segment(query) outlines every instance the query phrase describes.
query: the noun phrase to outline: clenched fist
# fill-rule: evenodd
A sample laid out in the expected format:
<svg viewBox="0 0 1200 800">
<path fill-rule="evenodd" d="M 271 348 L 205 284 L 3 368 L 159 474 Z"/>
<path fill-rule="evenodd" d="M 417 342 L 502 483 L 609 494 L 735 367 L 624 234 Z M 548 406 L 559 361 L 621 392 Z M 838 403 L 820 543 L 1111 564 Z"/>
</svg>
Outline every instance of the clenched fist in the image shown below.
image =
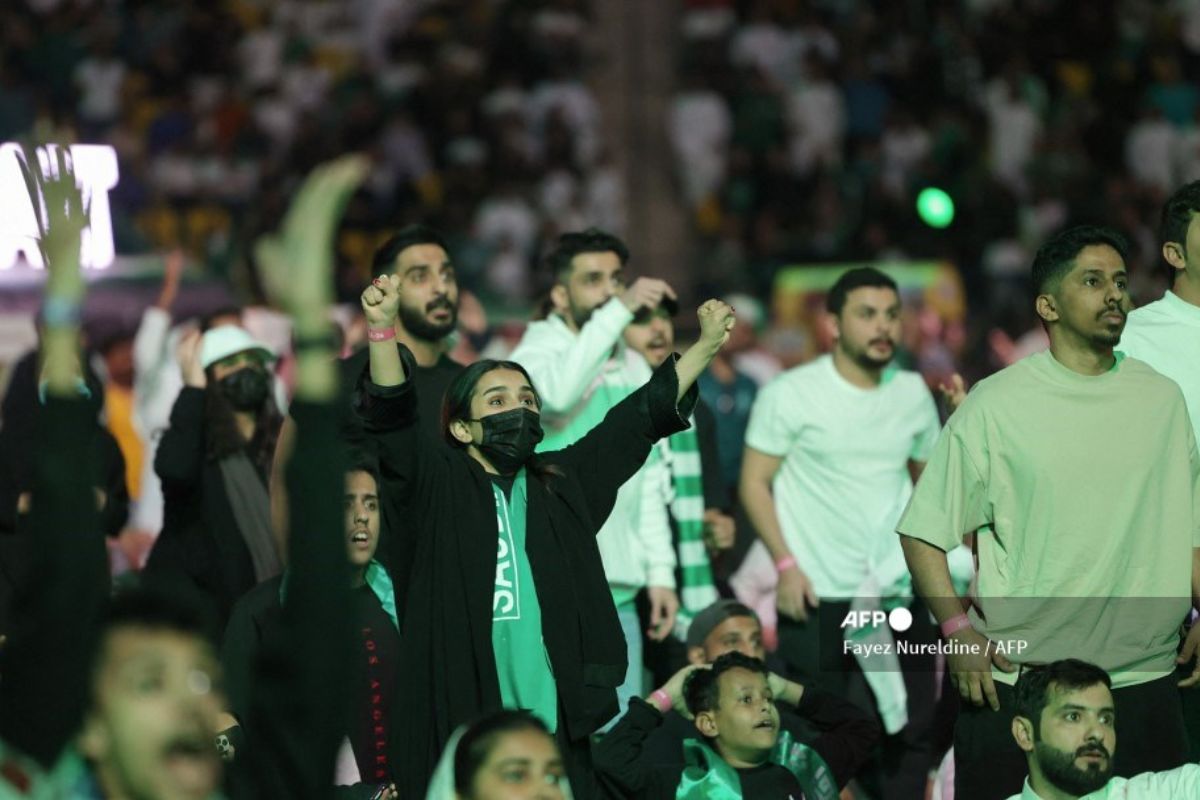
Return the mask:
<svg viewBox="0 0 1200 800">
<path fill-rule="evenodd" d="M 735 324 L 736 320 L 733 308 L 720 300 L 710 299 L 700 306 L 697 313 L 701 330 L 700 340 L 718 349 L 726 343 Z"/>
<path fill-rule="evenodd" d="M 386 328 L 394 325 L 398 314 L 399 298 L 399 284 L 400 280 L 397 276 L 385 274 L 378 277 L 362 292 L 361 303 L 368 325 L 372 328 Z"/>
</svg>

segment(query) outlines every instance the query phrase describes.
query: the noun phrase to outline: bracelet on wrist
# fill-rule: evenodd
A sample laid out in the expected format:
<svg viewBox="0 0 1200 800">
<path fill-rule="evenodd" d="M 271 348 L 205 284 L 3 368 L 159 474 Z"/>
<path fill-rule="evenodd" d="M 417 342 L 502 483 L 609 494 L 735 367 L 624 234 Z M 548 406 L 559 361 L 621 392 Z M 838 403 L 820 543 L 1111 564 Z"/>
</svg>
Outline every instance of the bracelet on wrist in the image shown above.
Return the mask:
<svg viewBox="0 0 1200 800">
<path fill-rule="evenodd" d="M 796 568 L 798 565 L 794 555 L 789 555 L 775 562 L 775 566 L 777 573 L 781 573 L 789 569 Z"/>
<path fill-rule="evenodd" d="M 943 637 L 948 639 L 954 634 L 964 629 L 972 627 L 969 617 L 964 613 L 955 616 L 947 620 L 940 626 Z"/>
<path fill-rule="evenodd" d="M 651 698 L 658 709 L 661 713 L 665 714 L 672 709 L 673 703 L 670 697 L 662 688 L 656 690 L 651 694 Z"/>
<path fill-rule="evenodd" d="M 81 319 L 81 305 L 78 301 L 56 296 L 48 296 L 44 300 L 41 311 L 42 321 L 46 327 L 51 328 L 78 327 Z"/>
<path fill-rule="evenodd" d="M 389 326 L 385 328 L 380 328 L 368 327 L 367 332 L 367 337 L 370 342 L 381 342 L 394 339 L 396 335 L 394 326 Z"/>
</svg>

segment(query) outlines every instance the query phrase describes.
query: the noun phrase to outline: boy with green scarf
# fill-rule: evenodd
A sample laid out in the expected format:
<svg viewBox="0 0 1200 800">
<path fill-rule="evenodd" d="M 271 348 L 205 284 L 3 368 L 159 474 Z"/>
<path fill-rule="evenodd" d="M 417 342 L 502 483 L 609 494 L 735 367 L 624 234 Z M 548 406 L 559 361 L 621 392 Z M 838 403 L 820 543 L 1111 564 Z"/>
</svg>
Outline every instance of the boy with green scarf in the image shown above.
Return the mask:
<svg viewBox="0 0 1200 800">
<path fill-rule="evenodd" d="M 879 727 L 867 714 L 837 696 L 790 681 L 769 672 L 763 661 L 734 651 L 721 656 L 711 665 L 687 666 L 644 700 L 632 699 L 628 712 L 592 753 L 600 779 L 616 794 L 640 800 L 834 800 L 865 759 L 879 735 Z M 684 766 L 645 766 L 639 761 L 645 739 L 662 723 L 664 713 L 673 708 L 693 719 L 704 741 L 684 741 Z M 811 747 L 797 742 L 786 732 L 781 732 L 776 701 L 788 703 L 822 732 Z"/>
</svg>

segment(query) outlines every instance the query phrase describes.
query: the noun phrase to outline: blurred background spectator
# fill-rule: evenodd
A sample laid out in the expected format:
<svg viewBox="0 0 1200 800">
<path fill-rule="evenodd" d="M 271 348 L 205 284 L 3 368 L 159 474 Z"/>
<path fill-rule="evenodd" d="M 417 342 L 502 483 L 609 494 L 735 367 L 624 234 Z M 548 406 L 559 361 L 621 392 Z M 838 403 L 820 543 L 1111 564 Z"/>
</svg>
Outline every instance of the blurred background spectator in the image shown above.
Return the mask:
<svg viewBox="0 0 1200 800">
<path fill-rule="evenodd" d="M 384 237 L 404 224 L 426 221 L 447 233 L 465 298 L 456 354 L 504 356 L 544 297 L 543 250 L 560 232 L 596 225 L 628 239 L 634 272 L 668 279 L 684 301 L 734 294 L 744 328 L 706 390 L 725 411 L 726 462 L 733 469 L 750 386 L 818 354 L 830 341 L 819 315 L 822 289 L 845 267 L 870 261 L 898 273 L 907 308 L 900 361 L 923 372 L 932 386 L 957 369 L 970 383 L 1046 344 L 1029 306 L 1026 278 L 1033 251 L 1050 233 L 1079 220 L 1113 224 L 1132 238 L 1132 288 L 1139 303 L 1159 297 L 1165 285 L 1157 240 L 1157 212 L 1170 189 L 1200 176 L 1200 5 L 1189 2 L 1022 0 L 605 0 L 18 0 L 0 6 L 0 142 L 21 137 L 110 144 L 118 154 L 120 179 L 110 198 L 119 269 L 97 274 L 86 312 L 107 426 L 122 446 L 134 505 L 154 483 L 141 469 L 163 424 L 143 417 L 148 372 L 131 355 L 131 338 L 149 306 L 162 336 L 191 317 L 232 305 L 244 306 L 246 328 L 283 354 L 281 376 L 289 372 L 287 321 L 264 308 L 248 243 L 277 223 L 302 174 L 338 152 L 364 150 L 376 166 L 351 203 L 338 239 L 340 301 L 353 301 L 367 279 L 371 252 Z M 27 267 L 0 271 L 0 385 L 34 339 L 37 275 Z M 955 213 L 943 228 L 918 213 L 917 196 L 929 186 L 945 191 Z M 168 251 L 186 263 L 178 296 L 156 305 Z M 339 313 L 349 350 L 363 340 L 354 306 Z M 151 535 L 161 514 L 141 513 L 132 528 Z M 145 554 L 143 542 L 125 548 L 132 564 Z"/>
</svg>

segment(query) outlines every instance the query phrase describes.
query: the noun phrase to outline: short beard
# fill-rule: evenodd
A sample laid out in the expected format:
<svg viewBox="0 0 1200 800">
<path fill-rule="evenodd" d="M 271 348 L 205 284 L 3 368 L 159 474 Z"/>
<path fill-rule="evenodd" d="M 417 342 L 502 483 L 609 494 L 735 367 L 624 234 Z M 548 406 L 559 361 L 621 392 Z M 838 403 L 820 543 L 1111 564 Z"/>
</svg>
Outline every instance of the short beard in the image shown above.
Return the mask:
<svg viewBox="0 0 1200 800">
<path fill-rule="evenodd" d="M 891 363 L 895 356 L 895 345 L 893 344 L 892 356 L 885 359 L 879 359 L 871 356 L 867 348 L 853 350 L 846 348 L 843 343 L 841 346 L 844 354 L 853 362 L 861 368 L 868 371 L 876 371 L 884 369 L 887 365 Z"/>
<path fill-rule="evenodd" d="M 431 343 L 438 343 L 456 329 L 457 322 L 457 308 L 453 305 L 447 306 L 450 313 L 449 319 L 444 323 L 433 323 L 428 320 L 426 314 L 434 308 L 439 307 L 439 303 L 434 303 L 432 308 L 428 307 L 424 310 L 415 309 L 401 304 L 399 308 L 399 318 L 404 330 L 416 339 Z"/>
<path fill-rule="evenodd" d="M 1109 753 L 1105 766 L 1091 765 L 1085 770 L 1078 768 L 1074 762 L 1079 752 L 1066 753 L 1040 741 L 1035 744 L 1035 751 L 1042 773 L 1047 781 L 1062 791 L 1075 796 L 1082 796 L 1098 790 L 1107 784 L 1113 773 L 1112 757 Z"/>
<path fill-rule="evenodd" d="M 569 301 L 569 313 L 574 324 L 577 330 L 581 330 L 586 323 L 590 320 L 596 308 L 586 308 L 581 306 L 577 306 L 573 301 Z"/>
</svg>

